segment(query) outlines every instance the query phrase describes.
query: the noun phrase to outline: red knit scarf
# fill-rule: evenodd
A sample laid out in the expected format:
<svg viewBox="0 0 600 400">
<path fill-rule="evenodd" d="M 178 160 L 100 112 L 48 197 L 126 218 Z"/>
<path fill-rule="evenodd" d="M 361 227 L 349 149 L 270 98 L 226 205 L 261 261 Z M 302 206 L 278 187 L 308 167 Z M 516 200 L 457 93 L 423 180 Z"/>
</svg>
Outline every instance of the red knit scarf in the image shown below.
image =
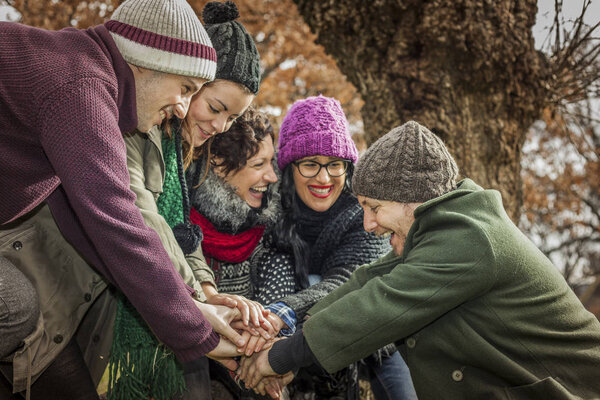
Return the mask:
<svg viewBox="0 0 600 400">
<path fill-rule="evenodd" d="M 201 227 L 203 234 L 203 239 L 201 243 L 203 252 L 205 256 L 221 261 L 236 263 L 244 261 L 249 257 L 262 237 L 265 229 L 263 225 L 256 226 L 238 234 L 233 235 L 217 231 L 213 224 L 196 210 L 192 206 L 190 214 L 190 219 L 192 223 L 197 224 Z"/>
</svg>

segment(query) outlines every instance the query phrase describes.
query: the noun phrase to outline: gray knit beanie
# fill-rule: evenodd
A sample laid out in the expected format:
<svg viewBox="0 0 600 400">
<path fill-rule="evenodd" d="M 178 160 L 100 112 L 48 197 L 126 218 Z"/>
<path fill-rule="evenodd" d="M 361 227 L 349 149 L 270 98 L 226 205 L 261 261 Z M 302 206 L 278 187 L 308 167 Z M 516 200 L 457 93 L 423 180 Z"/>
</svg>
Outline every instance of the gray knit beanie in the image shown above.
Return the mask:
<svg viewBox="0 0 600 400">
<path fill-rule="evenodd" d="M 215 79 L 221 79 L 235 82 L 246 86 L 253 94 L 257 94 L 261 78 L 259 54 L 252 36 L 246 30 L 243 25 L 235 20 L 240 16 L 236 5 L 232 1 L 220 2 L 214 1 L 206 4 L 202 12 L 202 20 L 216 50 L 218 59 L 217 70 Z"/>
<path fill-rule="evenodd" d="M 379 200 L 393 201 L 403 203 L 425 202 L 455 189 L 459 169 L 441 139 L 425 127 L 413 120 L 393 129 L 370 146 L 365 153 L 359 160 L 352 180 L 353 190 L 355 194 Z"/>
<path fill-rule="evenodd" d="M 110 20 L 104 24 L 111 34 L 123 58 L 129 63 L 140 67 L 172 74 L 214 80 L 217 64 L 217 56 L 207 33 L 190 5 L 184 0 L 126 0 L 113 13 Z"/>
</svg>

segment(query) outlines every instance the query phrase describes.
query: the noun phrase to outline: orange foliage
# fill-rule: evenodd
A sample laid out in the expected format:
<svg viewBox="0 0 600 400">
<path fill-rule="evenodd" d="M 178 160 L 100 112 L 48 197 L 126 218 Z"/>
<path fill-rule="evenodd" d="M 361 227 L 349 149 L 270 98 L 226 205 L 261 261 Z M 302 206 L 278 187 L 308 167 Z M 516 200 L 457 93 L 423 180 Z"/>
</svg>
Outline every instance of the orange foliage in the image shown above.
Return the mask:
<svg viewBox="0 0 600 400">
<path fill-rule="evenodd" d="M 261 68 L 264 72 L 260 91 L 255 101 L 255 105 L 271 114 L 275 127 L 279 126 L 289 106 L 298 99 L 319 94 L 337 98 L 342 104 L 351 124 L 361 121 L 360 110 L 362 106 L 362 100 L 355 89 L 338 69 L 333 59 L 326 54 L 322 46 L 315 44 L 315 36 L 304 22 L 292 0 L 235 0 L 241 15 L 239 20 L 254 37 L 261 57 Z M 22 22 L 29 25 L 50 29 L 60 29 L 66 27 L 86 28 L 104 22 L 122 1 L 116 0 L 83 1 L 71 0 L 14 0 L 10 3 L 22 14 Z M 190 5 L 200 15 L 207 0 L 189 0 Z"/>
<path fill-rule="evenodd" d="M 543 115 L 543 124 L 533 128 L 523 156 L 522 171 L 524 186 L 524 201 L 521 227 L 537 240 L 539 246 L 563 271 L 565 277 L 573 283 L 600 274 L 600 266 L 598 262 L 600 251 L 600 133 L 593 129 L 595 122 L 588 117 L 568 118 L 546 109 Z"/>
</svg>

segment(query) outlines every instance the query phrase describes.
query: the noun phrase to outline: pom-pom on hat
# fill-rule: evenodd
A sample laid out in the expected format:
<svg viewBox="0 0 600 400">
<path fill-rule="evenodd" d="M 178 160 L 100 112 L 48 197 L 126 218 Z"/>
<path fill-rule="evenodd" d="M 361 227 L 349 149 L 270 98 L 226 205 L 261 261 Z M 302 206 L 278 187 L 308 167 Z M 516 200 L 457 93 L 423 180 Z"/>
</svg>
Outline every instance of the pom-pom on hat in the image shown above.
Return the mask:
<svg viewBox="0 0 600 400">
<path fill-rule="evenodd" d="M 350 160 L 355 164 L 358 158 L 358 152 L 349 132 L 348 122 L 339 101 L 335 99 L 320 95 L 296 101 L 285 116 L 280 129 L 278 145 L 278 165 L 282 172 L 288 164 L 299 159 L 310 156 L 319 155 L 337 157 Z"/>
<path fill-rule="evenodd" d="M 261 76 L 260 69 L 260 58 L 253 39 L 241 23 L 234 21 L 240 16 L 236 5 L 232 1 L 220 2 L 214 1 L 206 4 L 202 12 L 202 17 L 207 31 L 217 52 L 218 61 L 215 79 L 221 79 L 235 82 L 244 85 L 254 94 L 258 93 Z"/>
<path fill-rule="evenodd" d="M 392 201 L 403 203 L 412 203 L 425 202 L 455 189 L 458 172 L 458 168 L 453 158 L 448 151 L 442 140 L 425 127 L 414 121 L 410 121 L 393 129 L 370 146 L 360 160 L 355 170 L 352 181 L 352 187 L 355 194 L 379 200 Z"/>
<path fill-rule="evenodd" d="M 217 56 L 207 33 L 193 10 L 185 0 L 127 0 L 117 8 L 105 26 L 110 32 L 123 58 L 129 63 L 140 67 L 172 74 L 214 80 L 217 64 Z"/>
</svg>

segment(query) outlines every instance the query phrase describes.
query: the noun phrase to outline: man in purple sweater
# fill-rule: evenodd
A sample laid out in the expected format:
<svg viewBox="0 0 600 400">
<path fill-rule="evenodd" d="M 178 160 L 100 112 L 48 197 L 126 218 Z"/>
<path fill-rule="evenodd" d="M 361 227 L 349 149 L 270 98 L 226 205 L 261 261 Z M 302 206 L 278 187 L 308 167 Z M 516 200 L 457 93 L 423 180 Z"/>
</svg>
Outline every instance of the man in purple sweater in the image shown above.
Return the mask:
<svg viewBox="0 0 600 400">
<path fill-rule="evenodd" d="M 125 145 L 121 134 L 136 129 L 145 131 L 171 117 L 183 118 L 187 112 L 191 98 L 205 82 L 213 79 L 216 69 L 216 54 L 204 29 L 194 12 L 185 0 L 126 0 L 107 23 L 86 30 L 66 29 L 59 31 L 47 31 L 13 23 L 0 23 L 0 225 L 14 224 L 46 200 L 63 234 L 96 268 L 100 273 L 123 292 L 147 322 L 159 339 L 172 349 L 180 361 L 185 362 L 206 355 L 218 357 L 231 348 L 211 327 L 212 320 L 223 335 L 236 342 L 242 338 L 214 316 L 204 316 L 192 298 L 193 290 L 185 284 L 173 266 L 156 233 L 145 225 L 129 185 Z M 0 257 L 0 360 L 12 354 L 35 328 L 39 313 L 36 294 L 27 278 L 5 258 Z"/>
</svg>

